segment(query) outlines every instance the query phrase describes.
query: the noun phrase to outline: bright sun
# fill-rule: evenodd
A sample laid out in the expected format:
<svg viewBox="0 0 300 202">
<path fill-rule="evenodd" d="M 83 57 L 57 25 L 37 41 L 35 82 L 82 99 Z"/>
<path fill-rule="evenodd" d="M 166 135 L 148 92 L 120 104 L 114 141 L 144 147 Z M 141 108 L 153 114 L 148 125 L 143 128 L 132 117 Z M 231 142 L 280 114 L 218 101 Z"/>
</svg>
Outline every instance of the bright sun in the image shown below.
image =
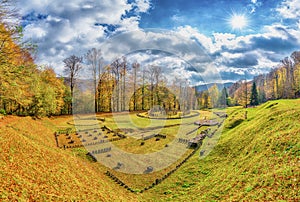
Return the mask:
<svg viewBox="0 0 300 202">
<path fill-rule="evenodd" d="M 231 25 L 232 29 L 237 30 L 241 30 L 247 26 L 248 22 L 247 21 L 247 17 L 246 19 L 245 15 L 239 14 L 234 14 L 230 17 L 229 21 L 230 25 Z"/>
</svg>

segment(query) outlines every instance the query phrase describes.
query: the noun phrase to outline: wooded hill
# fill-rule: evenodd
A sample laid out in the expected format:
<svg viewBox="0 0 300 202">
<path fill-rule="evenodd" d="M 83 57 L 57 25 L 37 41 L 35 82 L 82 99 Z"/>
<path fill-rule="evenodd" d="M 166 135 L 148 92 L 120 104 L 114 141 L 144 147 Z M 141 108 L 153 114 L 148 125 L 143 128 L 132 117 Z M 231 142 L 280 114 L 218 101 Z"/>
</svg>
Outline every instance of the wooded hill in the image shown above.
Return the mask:
<svg viewBox="0 0 300 202">
<path fill-rule="evenodd" d="M 269 73 L 256 76 L 252 81 L 240 80 L 233 84 L 229 87 L 225 88 L 220 91 L 216 85 L 211 86 L 208 90 L 202 91 L 198 94 L 198 101 L 200 108 L 208 108 L 224 106 L 221 100 L 224 100 L 224 97 L 226 97 L 226 105 L 229 106 L 239 105 L 243 106 L 256 104 L 263 103 L 269 100 L 282 99 L 291 99 L 300 97 L 300 51 L 295 51 L 288 57 L 284 58 L 278 66 L 278 67 L 272 69 Z"/>
<path fill-rule="evenodd" d="M 39 67 L 34 63 L 34 59 L 32 55 L 34 55 L 35 47 L 30 43 L 22 43 L 22 29 L 19 25 L 12 23 L 8 23 L 10 18 L 14 17 L 14 13 L 8 8 L 9 6 L 7 1 L 1 1 L 0 4 L 0 114 L 32 115 L 37 116 L 41 116 L 59 114 L 67 112 L 68 104 L 70 101 L 69 91 L 63 83 L 61 79 L 56 78 L 56 75 L 54 71 L 51 67 Z"/>
</svg>

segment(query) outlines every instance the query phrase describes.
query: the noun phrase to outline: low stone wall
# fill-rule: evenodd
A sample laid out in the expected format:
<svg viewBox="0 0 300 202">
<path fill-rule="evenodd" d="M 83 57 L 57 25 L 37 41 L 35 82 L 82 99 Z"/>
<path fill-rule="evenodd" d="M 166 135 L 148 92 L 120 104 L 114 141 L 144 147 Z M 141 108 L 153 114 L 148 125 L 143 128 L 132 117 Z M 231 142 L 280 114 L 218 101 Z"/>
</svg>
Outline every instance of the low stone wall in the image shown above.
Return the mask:
<svg viewBox="0 0 300 202">
<path fill-rule="evenodd" d="M 160 120 L 171 119 L 180 119 L 189 118 L 197 116 L 201 115 L 200 114 L 199 112 L 194 112 L 193 114 L 185 116 L 177 117 L 167 117 L 169 116 L 163 117 L 156 117 L 144 116 L 138 113 L 139 114 L 136 114 L 138 117 L 150 119 L 156 119 Z"/>
<path fill-rule="evenodd" d="M 131 192 L 136 193 L 142 193 L 154 187 L 162 182 L 172 174 L 178 169 L 192 156 L 196 153 L 199 148 L 200 147 L 196 147 L 190 154 L 181 161 L 177 163 L 175 167 L 167 173 L 162 176 L 161 178 L 155 179 L 155 181 L 151 184 L 150 185 L 145 187 L 141 187 L 140 189 L 135 189 L 129 186 L 125 183 L 121 181 L 118 177 L 114 176 L 111 172 L 107 171 L 106 172 L 105 174 L 122 187 L 126 189 Z"/>
</svg>

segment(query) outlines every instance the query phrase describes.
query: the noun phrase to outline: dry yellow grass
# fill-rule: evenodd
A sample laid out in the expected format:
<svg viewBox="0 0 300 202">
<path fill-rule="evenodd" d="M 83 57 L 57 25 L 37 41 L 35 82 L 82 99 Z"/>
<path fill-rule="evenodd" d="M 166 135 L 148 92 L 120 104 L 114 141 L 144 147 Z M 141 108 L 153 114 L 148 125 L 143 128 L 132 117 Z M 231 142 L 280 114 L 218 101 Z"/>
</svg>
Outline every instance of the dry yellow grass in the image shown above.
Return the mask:
<svg viewBox="0 0 300 202">
<path fill-rule="evenodd" d="M 69 201 L 73 200 L 80 201 L 121 201 L 128 200 L 136 201 L 136 196 L 123 189 L 111 181 L 104 175 L 105 169 L 97 164 L 82 158 L 78 158 L 71 150 L 63 150 L 56 147 L 53 135 L 54 131 L 44 126 L 45 120 L 33 120 L 29 117 L 24 118 L 14 117 L 9 117 L 0 122 L 0 177 L 1 181 L 0 186 L 0 201 L 13 201 L 17 200 L 24 201 Z"/>
</svg>

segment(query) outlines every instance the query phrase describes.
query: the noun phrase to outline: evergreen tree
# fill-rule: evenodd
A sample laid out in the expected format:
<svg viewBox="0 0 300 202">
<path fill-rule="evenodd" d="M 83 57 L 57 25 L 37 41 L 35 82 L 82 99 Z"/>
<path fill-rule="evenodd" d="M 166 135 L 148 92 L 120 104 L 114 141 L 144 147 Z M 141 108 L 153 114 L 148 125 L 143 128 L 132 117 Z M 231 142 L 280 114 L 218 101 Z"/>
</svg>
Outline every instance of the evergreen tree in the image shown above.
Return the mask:
<svg viewBox="0 0 300 202">
<path fill-rule="evenodd" d="M 226 87 L 224 87 L 221 92 L 219 99 L 218 104 L 220 107 L 225 107 L 229 105 L 228 102 L 228 95 Z"/>
<path fill-rule="evenodd" d="M 255 106 L 259 104 L 258 99 L 258 94 L 256 86 L 256 84 L 257 83 L 253 82 L 251 93 L 250 100 L 250 105 Z"/>
</svg>

